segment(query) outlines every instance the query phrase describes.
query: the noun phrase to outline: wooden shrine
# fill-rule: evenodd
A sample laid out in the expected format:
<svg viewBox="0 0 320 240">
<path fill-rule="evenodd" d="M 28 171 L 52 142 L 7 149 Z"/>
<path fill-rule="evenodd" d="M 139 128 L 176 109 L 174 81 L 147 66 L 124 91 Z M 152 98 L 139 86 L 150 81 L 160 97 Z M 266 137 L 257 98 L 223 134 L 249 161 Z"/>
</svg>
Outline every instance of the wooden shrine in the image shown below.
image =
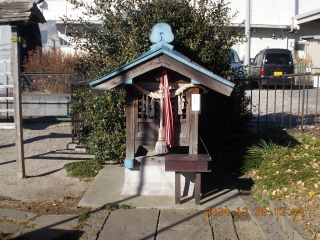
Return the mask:
<svg viewBox="0 0 320 240">
<path fill-rule="evenodd" d="M 185 56 L 174 50 L 173 46 L 169 44 L 174 38 L 170 26 L 164 23 L 155 24 L 149 39 L 154 43 L 150 50 L 128 64 L 101 78 L 90 83 L 93 93 L 99 93 L 120 85 L 127 89 L 126 104 L 126 137 L 125 184 L 122 194 L 127 195 L 174 195 L 174 173 L 165 172 L 164 155 L 156 155 L 153 151 L 158 140 L 161 116 L 161 89 L 160 81 L 165 68 L 168 81 L 170 98 L 172 111 L 174 147 L 183 147 L 188 149 L 186 154 L 198 154 L 198 122 L 200 111 L 200 95 L 212 90 L 228 96 L 232 93 L 234 84 L 213 73 L 193 62 Z M 181 185 L 183 189 L 188 181 L 189 187 L 193 187 L 195 175 L 183 172 L 184 180 Z M 190 195 L 192 191 L 183 190 Z"/>
</svg>

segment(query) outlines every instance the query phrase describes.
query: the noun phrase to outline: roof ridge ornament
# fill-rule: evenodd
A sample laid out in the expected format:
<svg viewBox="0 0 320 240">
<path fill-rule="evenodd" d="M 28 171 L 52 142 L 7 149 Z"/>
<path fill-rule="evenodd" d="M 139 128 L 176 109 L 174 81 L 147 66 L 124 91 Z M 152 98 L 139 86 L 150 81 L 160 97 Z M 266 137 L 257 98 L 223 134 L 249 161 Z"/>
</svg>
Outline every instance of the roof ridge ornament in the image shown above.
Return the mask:
<svg viewBox="0 0 320 240">
<path fill-rule="evenodd" d="M 173 49 L 173 46 L 167 43 L 171 43 L 174 39 L 174 36 L 172 32 L 171 26 L 166 23 L 157 23 L 157 24 L 153 26 L 149 39 L 154 45 L 151 46 L 151 49 L 164 46 L 168 47 L 169 49 Z"/>
</svg>

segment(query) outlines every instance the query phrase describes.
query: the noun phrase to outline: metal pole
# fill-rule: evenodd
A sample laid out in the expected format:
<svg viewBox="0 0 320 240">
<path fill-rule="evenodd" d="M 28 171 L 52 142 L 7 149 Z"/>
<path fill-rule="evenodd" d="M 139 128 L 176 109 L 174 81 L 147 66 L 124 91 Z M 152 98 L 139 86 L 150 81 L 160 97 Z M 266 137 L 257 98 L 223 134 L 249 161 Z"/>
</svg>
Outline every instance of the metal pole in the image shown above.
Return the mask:
<svg viewBox="0 0 320 240">
<path fill-rule="evenodd" d="M 265 132 L 267 132 L 268 126 L 268 89 L 269 91 L 268 86 L 267 84 L 267 90 L 266 88 L 267 93 L 266 100 L 266 117 L 265 124 L 266 124 L 265 128 Z"/>
<path fill-rule="evenodd" d="M 261 89 L 259 87 L 258 94 L 259 92 L 258 101 L 258 135 L 260 132 L 260 93 Z"/>
<path fill-rule="evenodd" d="M 274 129 L 276 125 L 276 97 L 277 83 L 277 78 L 275 78 L 275 87 L 274 102 L 274 121 L 273 125 L 274 123 Z"/>
<path fill-rule="evenodd" d="M 306 87 L 307 87 L 306 105 L 306 116 L 305 114 L 306 121 L 306 125 L 308 125 L 308 102 L 309 98 L 308 100 L 309 93 L 308 95 L 309 87 L 309 80 Z M 309 79 L 309 76 L 308 77 Z"/>
<path fill-rule="evenodd" d="M 282 118 L 281 123 L 283 129 L 284 114 L 284 92 L 285 84 L 284 86 L 285 82 L 285 78 L 283 76 L 283 87 L 282 91 L 283 89 L 282 94 Z"/>
<path fill-rule="evenodd" d="M 297 125 L 297 129 L 300 127 L 298 127 L 300 123 L 300 106 L 301 92 L 301 86 L 302 76 L 299 76 L 300 80 L 299 78 L 299 90 L 298 105 L 298 110 L 297 123 L 298 121 Z"/>
<path fill-rule="evenodd" d="M 250 106 L 250 113 L 252 114 L 250 119 L 250 136 L 252 132 L 252 115 L 253 115 L 252 112 L 252 107 L 253 109 L 252 102 L 252 91 L 253 93 L 252 88 L 252 80 L 250 85 L 251 87 L 251 91 Z"/>
<path fill-rule="evenodd" d="M 8 111 L 9 107 L 9 103 L 7 99 L 6 101 L 6 108 Z M 5 89 L 6 93 L 6 97 L 9 97 L 8 90 L 9 92 L 8 88 Z M 8 76 L 6 76 L 6 85 L 9 85 Z M 7 110 L 6 117 L 8 121 L 9 118 L 9 113 Z"/>
<path fill-rule="evenodd" d="M 317 91 L 316 96 L 316 102 L 315 117 L 315 123 L 314 130 L 316 130 L 317 126 L 317 117 L 318 103 L 318 99 L 319 85 L 319 76 L 317 76 L 317 80 L 316 91 Z"/>
<path fill-rule="evenodd" d="M 293 81 L 291 81 L 291 88 L 290 92 L 291 90 L 290 105 L 290 114 L 289 127 L 290 131 L 292 128 L 292 124 L 291 126 L 292 122 L 292 99 L 293 85 Z"/>
<path fill-rule="evenodd" d="M 301 119 L 301 131 L 303 131 L 304 125 L 304 108 L 305 92 L 305 74 L 303 77 L 303 85 L 302 100 L 302 104 Z"/>
<path fill-rule="evenodd" d="M 248 65 L 250 64 L 250 42 L 251 38 L 250 23 L 251 8 L 250 3 L 251 5 L 251 0 L 246 0 L 246 14 L 245 29 L 245 33 L 247 37 L 247 42 L 245 44 L 245 64 Z"/>
<path fill-rule="evenodd" d="M 15 131 L 16 139 L 15 143 L 16 147 L 17 174 L 17 178 L 24 178 L 25 176 L 24 148 L 23 141 L 22 115 L 21 102 L 21 90 L 20 81 L 21 83 L 20 74 L 21 74 L 20 67 L 20 58 L 19 54 L 20 50 L 20 44 L 18 40 L 19 38 L 19 26 L 11 26 L 11 35 L 13 39 L 16 39 L 16 41 L 12 43 L 12 62 L 13 82 L 13 86 L 14 108 L 14 117 Z"/>
</svg>

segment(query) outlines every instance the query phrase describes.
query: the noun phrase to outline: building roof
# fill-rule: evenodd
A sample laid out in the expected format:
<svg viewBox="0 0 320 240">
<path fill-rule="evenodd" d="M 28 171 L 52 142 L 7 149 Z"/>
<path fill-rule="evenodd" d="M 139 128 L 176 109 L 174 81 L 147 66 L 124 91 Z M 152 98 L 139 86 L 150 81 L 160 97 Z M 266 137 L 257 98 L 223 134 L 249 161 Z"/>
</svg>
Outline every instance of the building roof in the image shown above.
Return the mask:
<svg viewBox="0 0 320 240">
<path fill-rule="evenodd" d="M 161 41 L 151 46 L 150 50 L 143 54 L 133 61 L 125 65 L 105 76 L 89 83 L 92 88 L 93 92 L 98 93 L 112 88 L 118 85 L 126 82 L 146 72 L 159 67 L 165 67 L 181 74 L 207 87 L 223 94 L 229 96 L 233 90 L 234 84 L 227 80 L 213 73 L 199 65 L 193 62 L 188 58 L 177 51 L 173 50 L 173 46 Z"/>
<path fill-rule="evenodd" d="M 311 39 L 320 40 L 320 35 L 309 35 L 307 36 L 302 36 L 301 39 L 306 40 Z"/>
<path fill-rule="evenodd" d="M 7 25 L 21 23 L 42 23 L 46 22 L 46 21 L 42 14 L 40 10 L 38 9 L 37 4 L 43 1 L 43 0 L 36 1 L 32 0 L 0 0 L 0 25 Z"/>
<path fill-rule="evenodd" d="M 297 15 L 294 17 L 298 20 L 298 24 L 300 24 L 314 22 L 320 22 L 320 9 L 316 9 L 316 10 L 311 11 L 303 14 Z"/>
</svg>

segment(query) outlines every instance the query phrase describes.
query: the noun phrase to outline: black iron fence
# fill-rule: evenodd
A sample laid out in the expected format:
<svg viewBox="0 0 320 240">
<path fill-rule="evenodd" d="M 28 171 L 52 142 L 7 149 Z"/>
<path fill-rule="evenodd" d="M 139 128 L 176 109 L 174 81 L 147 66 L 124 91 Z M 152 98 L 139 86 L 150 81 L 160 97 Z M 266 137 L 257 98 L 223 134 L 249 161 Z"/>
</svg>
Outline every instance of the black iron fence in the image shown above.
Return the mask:
<svg viewBox="0 0 320 240">
<path fill-rule="evenodd" d="M 71 89 L 71 84 L 85 80 L 85 76 L 77 73 L 23 73 L 21 76 L 22 104 L 22 112 L 23 120 L 42 121 L 71 121 L 70 111 Z M 13 109 L 13 101 L 4 100 L 0 102 L 0 109 Z M 0 111 L 0 120 L 8 121 L 13 120 L 13 112 L 5 113 Z M 12 89 L 9 88 L 1 90 L 0 95 L 8 97 L 12 96 Z M 12 80 L 10 76 L 6 76 L 6 79 L 0 79 L 0 84 L 7 85 L 12 84 Z"/>
<path fill-rule="evenodd" d="M 277 76 L 267 77 L 260 79 L 256 79 L 250 78 L 241 80 L 245 86 L 246 96 L 250 97 L 250 103 L 249 107 L 252 113 L 253 117 L 248 125 L 248 130 L 252 133 L 257 133 L 267 131 L 270 127 L 275 128 L 281 128 L 287 130 L 302 131 L 311 130 L 316 132 L 320 131 L 318 127 L 320 119 L 318 108 L 319 90 L 319 79 L 320 73 L 314 72 L 305 72 L 300 71 L 300 73 L 290 74 L 282 76 Z M 264 81 L 264 85 L 260 83 Z M 288 78 L 290 79 L 288 84 Z"/>
</svg>

